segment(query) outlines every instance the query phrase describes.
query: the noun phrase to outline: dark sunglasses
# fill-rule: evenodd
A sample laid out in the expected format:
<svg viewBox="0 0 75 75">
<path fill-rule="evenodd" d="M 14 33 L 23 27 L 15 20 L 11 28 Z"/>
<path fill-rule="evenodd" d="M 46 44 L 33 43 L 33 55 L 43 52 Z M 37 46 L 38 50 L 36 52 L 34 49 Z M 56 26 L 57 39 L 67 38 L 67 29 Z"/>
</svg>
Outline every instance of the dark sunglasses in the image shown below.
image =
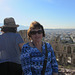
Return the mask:
<svg viewBox="0 0 75 75">
<path fill-rule="evenodd" d="M 37 30 L 39 31 L 30 31 L 31 34 L 34 35 L 37 33 L 40 34 L 44 32 L 41 30 Z"/>
</svg>

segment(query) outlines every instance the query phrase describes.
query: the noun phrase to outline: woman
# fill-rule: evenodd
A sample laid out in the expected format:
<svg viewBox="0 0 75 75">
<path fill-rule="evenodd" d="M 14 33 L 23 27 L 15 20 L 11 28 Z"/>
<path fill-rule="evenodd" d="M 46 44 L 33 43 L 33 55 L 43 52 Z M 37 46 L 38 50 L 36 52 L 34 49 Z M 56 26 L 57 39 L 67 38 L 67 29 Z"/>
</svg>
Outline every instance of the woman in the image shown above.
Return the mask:
<svg viewBox="0 0 75 75">
<path fill-rule="evenodd" d="M 23 39 L 21 37 L 17 32 L 16 34 L 17 30 L 17 27 L 20 25 L 16 25 L 14 19 L 15 18 L 10 18 L 12 17 L 8 18 L 5 18 L 4 21 L 4 26 L 0 27 L 3 34 L 1 35 L 0 36 L 0 75 L 22 75 L 22 71 L 20 59 L 20 51 L 22 47 L 23 43 Z"/>
<path fill-rule="evenodd" d="M 45 42 L 42 41 L 42 38 L 45 37 L 45 33 L 42 25 L 39 23 L 35 21 L 31 23 L 30 27 L 27 32 L 28 36 L 31 41 L 23 45 L 21 55 L 21 63 L 24 74 L 25 75 L 42 75 L 43 70 L 42 72 L 42 70 L 44 65 L 44 61 L 46 57 L 46 55 L 45 57 L 46 53 Z M 46 43 L 48 54 L 46 67 L 44 75 L 58 75 L 58 64 L 57 64 L 53 49 L 49 43 Z"/>
</svg>

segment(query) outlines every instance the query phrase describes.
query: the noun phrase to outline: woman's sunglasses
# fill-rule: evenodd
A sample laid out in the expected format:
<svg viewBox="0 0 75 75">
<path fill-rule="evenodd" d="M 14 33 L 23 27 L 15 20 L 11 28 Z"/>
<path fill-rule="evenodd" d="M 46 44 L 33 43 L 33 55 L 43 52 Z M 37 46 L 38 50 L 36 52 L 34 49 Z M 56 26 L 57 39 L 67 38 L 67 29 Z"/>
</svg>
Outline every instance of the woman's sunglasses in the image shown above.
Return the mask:
<svg viewBox="0 0 75 75">
<path fill-rule="evenodd" d="M 30 31 L 31 34 L 34 35 L 37 33 L 40 34 L 44 32 L 41 30 L 37 30 L 39 31 Z"/>
</svg>

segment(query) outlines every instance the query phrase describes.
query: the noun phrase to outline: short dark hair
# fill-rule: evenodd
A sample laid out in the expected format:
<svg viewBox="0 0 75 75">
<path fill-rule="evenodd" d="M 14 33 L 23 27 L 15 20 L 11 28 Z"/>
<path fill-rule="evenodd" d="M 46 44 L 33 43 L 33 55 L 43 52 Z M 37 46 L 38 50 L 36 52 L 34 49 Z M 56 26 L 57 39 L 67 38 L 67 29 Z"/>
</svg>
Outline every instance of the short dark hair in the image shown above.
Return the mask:
<svg viewBox="0 0 75 75">
<path fill-rule="evenodd" d="M 2 31 L 5 33 L 10 32 L 16 33 L 17 31 L 17 27 L 2 27 L 1 30 Z"/>
<path fill-rule="evenodd" d="M 36 28 L 40 29 L 41 28 L 43 32 L 43 37 L 45 37 L 45 32 L 43 27 L 39 22 L 35 21 L 31 23 L 29 28 L 27 32 L 27 33 L 29 40 L 31 36 L 31 32 L 30 34 L 31 29 L 36 29 Z"/>
</svg>

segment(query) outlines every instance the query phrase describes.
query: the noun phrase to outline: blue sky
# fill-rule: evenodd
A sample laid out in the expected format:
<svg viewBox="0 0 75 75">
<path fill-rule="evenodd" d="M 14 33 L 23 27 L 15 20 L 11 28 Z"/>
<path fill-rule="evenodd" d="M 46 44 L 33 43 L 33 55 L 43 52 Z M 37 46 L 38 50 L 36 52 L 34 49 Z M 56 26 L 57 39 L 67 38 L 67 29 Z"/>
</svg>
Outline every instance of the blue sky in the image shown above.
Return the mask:
<svg viewBox="0 0 75 75">
<path fill-rule="evenodd" d="M 17 24 L 27 26 L 29 26 L 32 21 L 37 21 L 41 23 L 44 27 L 45 28 L 51 28 L 49 29 L 53 28 L 51 29 L 62 28 L 60 29 L 65 28 L 75 28 L 75 0 L 0 0 L 0 23 L 3 23 L 4 18 L 9 17 L 14 17 Z"/>
</svg>

